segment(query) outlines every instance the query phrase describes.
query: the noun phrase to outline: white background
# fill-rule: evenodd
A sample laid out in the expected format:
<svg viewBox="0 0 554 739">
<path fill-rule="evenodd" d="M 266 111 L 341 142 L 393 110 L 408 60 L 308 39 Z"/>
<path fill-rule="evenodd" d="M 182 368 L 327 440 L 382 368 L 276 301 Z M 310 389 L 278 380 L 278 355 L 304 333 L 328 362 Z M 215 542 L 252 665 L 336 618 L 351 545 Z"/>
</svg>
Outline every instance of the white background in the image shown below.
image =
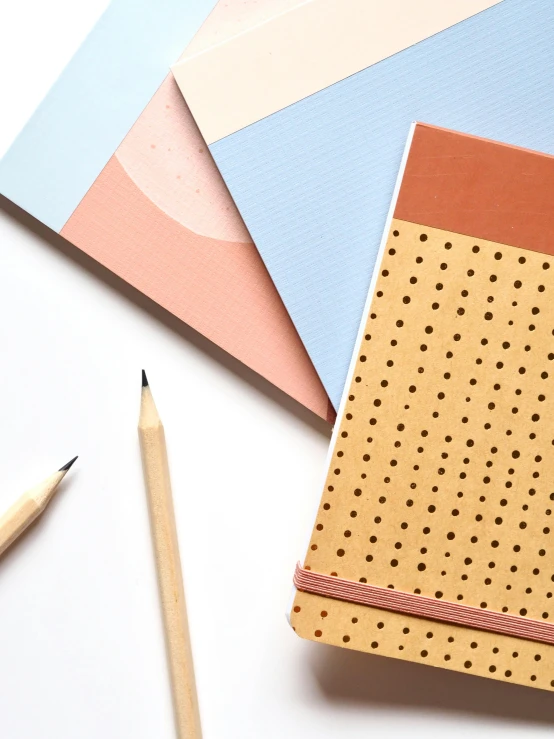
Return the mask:
<svg viewBox="0 0 554 739">
<path fill-rule="evenodd" d="M 81 456 L 46 514 L 0 561 L 0 738 L 5 739 L 161 739 L 173 737 L 172 713 L 136 429 L 142 366 L 146 368 L 167 433 L 205 739 L 309 739 L 461 735 L 471 731 L 475 737 L 550 736 L 554 728 L 554 694 L 304 642 L 294 635 L 284 619 L 295 561 L 302 557 L 319 494 L 330 431 L 326 425 L 3 199 L 0 204 L 0 509 L 77 453 Z M 26 0 L 11 4 L 3 0 L 0 19 L 0 151 L 4 151 L 106 5 L 106 0 Z"/>
</svg>

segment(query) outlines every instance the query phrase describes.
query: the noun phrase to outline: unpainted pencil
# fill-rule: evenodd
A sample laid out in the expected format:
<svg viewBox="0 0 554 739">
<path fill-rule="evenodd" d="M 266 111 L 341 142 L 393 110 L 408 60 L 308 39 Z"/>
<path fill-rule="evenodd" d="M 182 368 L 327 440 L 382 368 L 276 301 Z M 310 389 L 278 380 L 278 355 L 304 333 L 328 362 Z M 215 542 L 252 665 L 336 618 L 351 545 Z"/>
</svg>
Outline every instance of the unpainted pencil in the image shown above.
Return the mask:
<svg viewBox="0 0 554 739">
<path fill-rule="evenodd" d="M 0 519 L 0 556 L 45 509 L 52 498 L 62 480 L 77 458 L 75 457 L 37 486 L 23 494 L 3 515 Z"/>
<path fill-rule="evenodd" d="M 166 647 L 170 670 L 175 720 L 179 739 L 201 739 L 201 727 L 183 583 L 168 464 L 164 431 L 146 376 L 143 369 L 139 431 L 146 490 L 148 499 L 152 534 L 165 633 Z"/>
</svg>

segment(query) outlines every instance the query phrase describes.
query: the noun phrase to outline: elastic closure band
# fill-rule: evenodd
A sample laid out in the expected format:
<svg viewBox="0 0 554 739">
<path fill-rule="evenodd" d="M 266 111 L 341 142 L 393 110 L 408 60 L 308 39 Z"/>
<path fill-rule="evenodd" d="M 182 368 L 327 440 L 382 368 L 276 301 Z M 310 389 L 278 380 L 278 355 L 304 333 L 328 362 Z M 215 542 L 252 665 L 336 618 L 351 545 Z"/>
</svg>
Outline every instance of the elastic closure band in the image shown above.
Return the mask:
<svg viewBox="0 0 554 739">
<path fill-rule="evenodd" d="M 524 617 L 497 612 L 466 605 L 459 604 L 364 583 L 356 582 L 318 573 L 304 569 L 298 562 L 293 580 L 295 586 L 298 590 L 313 594 L 417 617 L 454 624 L 542 643 L 554 644 L 554 624 L 547 623 Z"/>
</svg>

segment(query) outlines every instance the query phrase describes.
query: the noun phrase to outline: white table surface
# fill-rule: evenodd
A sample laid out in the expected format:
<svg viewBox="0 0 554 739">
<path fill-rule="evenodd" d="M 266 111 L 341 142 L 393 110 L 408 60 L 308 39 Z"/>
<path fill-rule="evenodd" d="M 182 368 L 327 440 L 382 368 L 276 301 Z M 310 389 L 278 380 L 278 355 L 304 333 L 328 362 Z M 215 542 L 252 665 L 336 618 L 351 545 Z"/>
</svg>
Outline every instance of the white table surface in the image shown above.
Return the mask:
<svg viewBox="0 0 554 739">
<path fill-rule="evenodd" d="M 136 430 L 141 368 L 145 366 L 166 427 L 205 739 L 312 739 L 413 736 L 536 737 L 551 736 L 554 729 L 554 694 L 304 642 L 295 636 L 284 619 L 295 561 L 302 555 L 319 495 L 329 433 L 326 425 L 6 201 L 0 201 L 0 476 L 0 508 L 78 453 L 79 460 L 43 519 L 0 560 L 0 738 L 5 739 L 161 739 L 174 737 L 162 633 Z M 0 28 L 0 152 L 5 150 L 105 6 L 107 0 L 25 0 L 2 4 Z M 218 593 L 206 580 L 219 578 Z"/>
</svg>

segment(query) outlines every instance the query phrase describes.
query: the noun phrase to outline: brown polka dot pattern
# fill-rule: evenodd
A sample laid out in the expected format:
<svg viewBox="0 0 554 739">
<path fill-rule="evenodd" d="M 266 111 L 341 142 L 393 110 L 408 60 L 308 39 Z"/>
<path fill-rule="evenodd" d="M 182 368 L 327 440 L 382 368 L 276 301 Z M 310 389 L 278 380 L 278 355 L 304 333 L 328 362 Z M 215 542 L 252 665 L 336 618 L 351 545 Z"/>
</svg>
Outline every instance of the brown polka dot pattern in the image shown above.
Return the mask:
<svg viewBox="0 0 554 739">
<path fill-rule="evenodd" d="M 554 621 L 554 549 L 551 544 L 554 504 L 554 437 L 552 380 L 554 367 L 554 259 L 532 252 L 394 219 L 357 357 L 345 410 L 335 439 L 331 466 L 304 566 L 318 572 L 540 620 Z M 296 631 L 305 638 L 548 689 L 554 688 L 554 647 L 297 593 L 291 619 Z"/>
</svg>

